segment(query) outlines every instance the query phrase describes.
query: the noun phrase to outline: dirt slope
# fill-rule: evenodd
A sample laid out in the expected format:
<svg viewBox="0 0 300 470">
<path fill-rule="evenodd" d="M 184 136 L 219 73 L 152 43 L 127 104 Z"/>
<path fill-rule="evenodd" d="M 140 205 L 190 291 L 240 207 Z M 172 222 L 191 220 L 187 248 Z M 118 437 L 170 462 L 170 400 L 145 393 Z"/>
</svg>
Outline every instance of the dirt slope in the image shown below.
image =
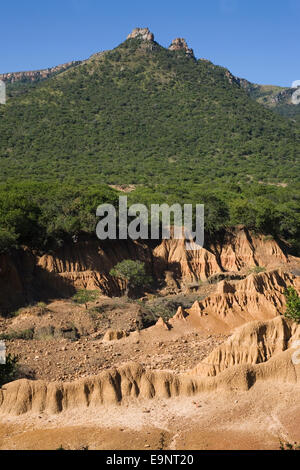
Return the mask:
<svg viewBox="0 0 300 470">
<path fill-rule="evenodd" d="M 204 280 L 214 274 L 229 271 L 244 271 L 255 266 L 263 266 L 268 268 L 284 266 L 290 268 L 300 260 L 288 256 L 282 249 L 275 240 L 253 234 L 241 226 L 226 233 L 222 242 L 211 244 L 206 248 L 194 251 L 186 251 L 184 240 L 163 240 L 161 244 L 153 249 L 143 243 L 128 241 L 117 241 L 101 242 L 93 239 L 71 244 L 60 249 L 51 255 L 40 256 L 26 249 L 20 250 L 12 255 L 0 255 L 0 314 L 37 300 L 48 300 L 71 295 L 79 288 L 98 289 L 103 293 L 109 295 L 120 295 L 125 287 L 123 283 L 112 278 L 109 273 L 113 266 L 124 259 L 139 259 L 145 263 L 149 272 L 156 279 L 164 279 L 166 272 L 172 273 L 177 281 L 175 285 L 187 286 L 196 280 Z"/>
<path fill-rule="evenodd" d="M 236 365 L 247 364 L 257 364 L 265 362 L 274 356 L 293 347 L 295 341 L 300 340 L 300 325 L 294 323 L 281 316 L 279 316 L 271 320 L 264 322 L 251 322 L 236 329 L 233 335 L 218 347 L 194 369 L 190 372 L 193 374 L 208 376 L 214 376 L 227 369 Z"/>
<path fill-rule="evenodd" d="M 173 329 L 187 328 L 216 333 L 229 333 L 235 328 L 250 321 L 257 320 L 267 320 L 285 312 L 286 305 L 284 291 L 289 286 L 293 286 L 300 292 L 299 278 L 282 270 L 275 270 L 256 274 L 251 274 L 245 279 L 238 281 L 221 281 L 214 292 L 203 300 L 195 302 L 191 309 L 184 311 L 180 310 L 174 318 L 169 322 Z"/>
<path fill-rule="evenodd" d="M 265 340 L 257 341 L 261 336 L 262 326 L 260 322 L 240 329 L 230 341 L 209 356 L 209 361 L 216 361 L 216 368 L 211 371 L 204 370 L 205 375 L 209 374 L 214 376 L 202 376 L 198 373 L 203 374 L 202 365 L 191 372 L 175 375 L 171 372 L 146 370 L 138 364 L 130 363 L 116 369 L 105 371 L 97 376 L 84 379 L 71 383 L 50 383 L 39 381 L 20 380 L 5 385 L 0 392 L 0 413 L 19 415 L 30 412 L 45 412 L 54 414 L 75 408 L 90 407 L 128 402 L 128 399 L 147 399 L 168 398 L 182 396 L 191 396 L 204 392 L 219 390 L 248 390 L 257 382 L 263 382 L 271 380 L 283 383 L 298 384 L 300 379 L 300 365 L 294 359 L 294 353 L 293 344 L 289 345 L 289 340 L 299 338 L 300 330 L 293 325 L 284 321 L 280 323 L 278 319 L 273 319 L 269 325 L 265 324 L 265 328 L 269 328 L 273 335 L 273 344 L 269 337 Z M 244 348 L 239 349 L 239 344 L 243 345 L 250 342 L 251 357 L 243 356 Z M 265 356 L 265 362 L 261 362 L 264 358 L 261 353 L 262 345 L 265 349 L 272 344 L 272 348 Z M 286 325 L 286 336 L 283 342 L 282 332 Z M 230 355 L 232 363 L 226 363 Z"/>
</svg>

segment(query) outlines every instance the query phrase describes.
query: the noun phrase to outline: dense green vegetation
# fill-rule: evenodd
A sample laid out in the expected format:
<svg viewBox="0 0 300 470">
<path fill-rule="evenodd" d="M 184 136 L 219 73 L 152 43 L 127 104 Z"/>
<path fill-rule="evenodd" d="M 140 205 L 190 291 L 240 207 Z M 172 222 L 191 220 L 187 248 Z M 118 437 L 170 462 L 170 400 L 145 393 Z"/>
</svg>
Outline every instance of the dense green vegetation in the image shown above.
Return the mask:
<svg viewBox="0 0 300 470">
<path fill-rule="evenodd" d="M 284 88 L 276 86 L 268 85 L 259 85 L 251 83 L 246 80 L 242 80 L 241 85 L 247 92 L 251 98 L 271 109 L 275 112 L 284 117 L 292 120 L 298 124 L 300 124 L 300 105 L 294 105 L 291 100 L 292 95 L 295 90 L 290 88 Z"/>
<path fill-rule="evenodd" d="M 140 261 L 129 260 L 124 260 L 116 265 L 110 272 L 110 275 L 126 281 L 126 288 L 125 295 L 129 295 L 130 289 L 135 289 L 143 286 L 147 286 L 151 281 L 150 277 L 147 275 L 144 263 Z"/>
<path fill-rule="evenodd" d="M 26 183 L 0 185 L 0 251 L 4 252 L 12 248 L 24 245 L 45 252 L 59 247 L 80 233 L 94 233 L 96 222 L 95 211 L 99 204 L 106 203 L 116 204 L 118 199 L 117 192 L 105 185 L 93 186 L 77 186 L 54 184 L 24 182 Z"/>
<path fill-rule="evenodd" d="M 42 252 L 47 252 L 86 235 L 96 237 L 95 230 L 97 222 L 96 211 L 99 204 L 111 203 L 118 209 L 118 197 L 122 194 L 105 185 L 92 186 L 26 182 L 14 184 L 10 183 L 0 185 L 0 253 L 24 245 Z M 128 205 L 135 203 L 144 203 L 149 209 L 151 204 L 169 204 L 180 203 L 205 204 L 205 228 L 208 239 L 223 231 L 224 228 L 243 223 L 248 228 L 285 241 L 290 244 L 293 254 L 300 254 L 300 235 L 299 186 L 295 184 L 288 187 L 282 187 L 260 184 L 243 185 L 222 183 L 215 181 L 213 187 L 210 183 L 199 185 L 179 184 L 140 186 L 128 195 Z"/>
<path fill-rule="evenodd" d="M 207 61 L 186 57 L 183 51 L 169 51 L 155 43 L 129 39 L 112 51 L 94 56 L 87 61 L 53 77 L 33 84 L 20 83 L 8 87 L 9 102 L 0 108 L 0 253 L 25 245 L 42 252 L 52 250 L 83 235 L 95 235 L 97 205 L 104 203 L 117 204 L 119 194 L 107 184 L 135 184 L 137 189 L 128 195 L 129 203 L 143 203 L 149 206 L 153 203 L 205 203 L 205 234 L 209 238 L 223 232 L 224 228 L 239 224 L 286 241 L 296 255 L 300 253 L 299 176 L 299 155 L 300 131 L 292 122 L 282 118 L 254 101 L 226 70 Z"/>
<path fill-rule="evenodd" d="M 274 109 L 277 113 L 285 117 L 290 119 L 295 122 L 299 125 L 300 123 L 300 104 L 296 105 L 285 103 L 279 103 Z"/>
<path fill-rule="evenodd" d="M 128 204 L 141 202 L 149 206 L 154 203 L 166 203 L 170 205 L 177 203 L 205 204 L 205 232 L 208 237 L 212 238 L 225 228 L 241 224 L 252 230 L 284 240 L 290 245 L 293 253 L 300 254 L 300 196 L 298 183 L 287 187 L 279 187 L 271 185 L 257 184 L 226 184 L 216 181 L 213 185 L 209 184 L 195 185 L 184 184 L 155 186 L 151 187 L 139 187 L 128 196 Z"/>
<path fill-rule="evenodd" d="M 4 364 L 0 364 L 0 388 L 5 384 L 11 382 L 15 378 L 18 371 L 18 358 L 9 354 L 8 354 L 6 358 L 6 363 Z"/>
<path fill-rule="evenodd" d="M 113 183 L 148 183 L 152 177 L 156 183 L 181 183 L 198 184 L 215 180 L 242 182 L 254 180 L 288 182 L 299 179 L 299 128 L 253 101 L 237 83 L 229 80 L 227 70 L 205 61 L 186 57 L 182 51 L 169 51 L 158 45 L 136 40 L 128 40 L 112 51 L 93 57 L 84 63 L 56 76 L 29 87 L 27 91 L 8 100 L 7 104 L 0 107 L 0 177 L 3 182 L 11 178 L 41 180 L 70 181 L 83 184 Z"/>
<path fill-rule="evenodd" d="M 285 294 L 286 298 L 287 309 L 285 315 L 286 317 L 291 319 L 297 322 L 298 323 L 300 323 L 300 298 L 297 292 L 292 286 L 288 287 Z"/>
</svg>

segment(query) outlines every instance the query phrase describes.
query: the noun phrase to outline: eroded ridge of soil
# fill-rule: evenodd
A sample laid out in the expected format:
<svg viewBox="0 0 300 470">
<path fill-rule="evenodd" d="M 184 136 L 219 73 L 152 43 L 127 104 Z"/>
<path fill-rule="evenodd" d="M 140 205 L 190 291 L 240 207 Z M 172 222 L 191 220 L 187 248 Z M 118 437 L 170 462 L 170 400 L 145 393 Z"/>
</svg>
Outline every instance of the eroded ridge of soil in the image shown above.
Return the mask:
<svg viewBox="0 0 300 470">
<path fill-rule="evenodd" d="M 152 296 L 136 301 L 101 296 L 87 305 L 77 305 L 70 300 L 57 300 L 42 306 L 37 305 L 20 310 L 16 316 L 0 319 L 0 332 L 12 337 L 6 341 L 8 353 L 19 355 L 20 376 L 33 380 L 21 380 L 5 385 L 0 393 L 0 449 L 55 449 L 60 447 L 73 449 L 279 449 L 280 441 L 299 442 L 300 416 L 299 388 L 300 366 L 293 362 L 293 343 L 300 338 L 300 327 L 283 316 L 285 309 L 284 291 L 290 284 L 299 291 L 299 278 L 287 270 L 276 269 L 265 272 L 253 273 L 236 280 L 201 284 L 193 294 Z M 148 324 L 151 315 L 161 309 L 160 300 L 169 302 L 164 304 L 170 315 Z M 25 339 L 17 339 L 18 334 L 30 331 L 32 336 Z"/>
</svg>

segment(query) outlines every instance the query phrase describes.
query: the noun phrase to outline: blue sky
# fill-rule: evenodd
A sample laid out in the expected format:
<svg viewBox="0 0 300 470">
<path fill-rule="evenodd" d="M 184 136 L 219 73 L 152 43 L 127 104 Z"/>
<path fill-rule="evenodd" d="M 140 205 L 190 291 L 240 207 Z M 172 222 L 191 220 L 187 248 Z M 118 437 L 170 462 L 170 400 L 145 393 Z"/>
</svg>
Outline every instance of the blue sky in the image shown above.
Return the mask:
<svg viewBox="0 0 300 470">
<path fill-rule="evenodd" d="M 300 79 L 299 40 L 300 0 L 122 0 L 16 0 L 7 3 L 2 0 L 0 7 L 0 26 L 2 39 L 0 49 L 0 73 L 44 68 L 72 60 L 84 59 L 96 52 L 107 49 L 112 49 L 122 42 L 134 27 L 149 27 L 160 44 L 167 47 L 175 37 L 185 37 L 198 58 L 206 58 L 217 64 L 228 68 L 236 75 L 257 83 L 272 84 L 290 87 L 293 81 Z"/>
</svg>

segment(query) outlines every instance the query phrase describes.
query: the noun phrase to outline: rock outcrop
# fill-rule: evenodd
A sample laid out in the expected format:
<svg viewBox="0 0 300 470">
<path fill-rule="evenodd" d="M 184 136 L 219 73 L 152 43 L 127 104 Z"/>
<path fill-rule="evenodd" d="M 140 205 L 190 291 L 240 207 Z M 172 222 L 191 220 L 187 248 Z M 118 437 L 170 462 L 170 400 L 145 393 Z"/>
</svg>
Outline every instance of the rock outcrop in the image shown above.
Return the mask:
<svg viewBox="0 0 300 470">
<path fill-rule="evenodd" d="M 113 266 L 124 259 L 139 259 L 147 264 L 151 263 L 151 250 L 145 244 L 128 241 L 103 243 L 91 240 L 65 246 L 54 253 L 39 256 L 27 249 L 19 250 L 11 255 L 0 255 L 0 314 L 7 312 L 38 300 L 69 297 L 75 293 L 77 289 L 99 290 L 108 295 L 120 295 L 126 287 L 124 282 L 111 277 L 109 273 Z"/>
<path fill-rule="evenodd" d="M 141 40 L 153 42 L 154 40 L 154 34 L 151 32 L 150 32 L 149 28 L 136 28 L 128 35 L 127 39 L 141 39 Z"/>
<path fill-rule="evenodd" d="M 186 55 L 193 57 L 194 57 L 194 53 L 193 49 L 189 48 L 185 39 L 183 38 L 178 38 L 174 39 L 169 47 L 169 50 L 173 51 L 177 51 L 181 50 L 185 51 Z"/>
<path fill-rule="evenodd" d="M 116 341 L 126 337 L 127 335 L 126 331 L 122 330 L 116 330 L 108 329 L 103 338 L 103 341 Z"/>
<path fill-rule="evenodd" d="M 180 308 L 179 306 L 175 315 L 170 321 L 171 324 L 172 320 L 185 320 L 188 315 L 188 314 L 180 305 Z"/>
<path fill-rule="evenodd" d="M 169 330 L 170 328 L 169 324 L 161 317 L 160 317 L 156 323 L 155 327 L 156 326 L 160 328 L 163 327 L 164 329 Z"/>
</svg>

